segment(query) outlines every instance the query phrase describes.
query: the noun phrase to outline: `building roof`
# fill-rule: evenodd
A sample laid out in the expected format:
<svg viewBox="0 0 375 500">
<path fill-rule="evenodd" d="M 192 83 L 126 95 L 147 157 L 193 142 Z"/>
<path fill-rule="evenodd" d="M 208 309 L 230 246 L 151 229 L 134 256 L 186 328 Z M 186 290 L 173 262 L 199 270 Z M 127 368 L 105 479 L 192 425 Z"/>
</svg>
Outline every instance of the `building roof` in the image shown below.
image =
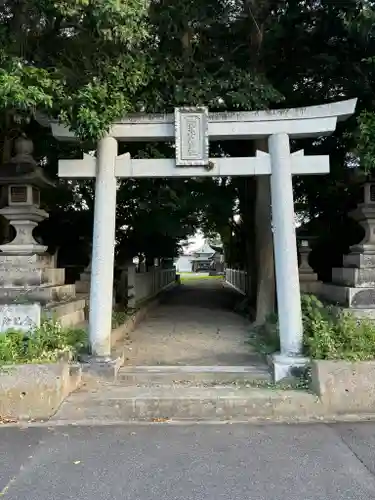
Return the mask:
<svg viewBox="0 0 375 500">
<path fill-rule="evenodd" d="M 202 247 L 194 251 L 194 254 L 206 254 L 211 255 L 215 254 L 215 251 L 208 243 L 206 239 Z"/>
</svg>

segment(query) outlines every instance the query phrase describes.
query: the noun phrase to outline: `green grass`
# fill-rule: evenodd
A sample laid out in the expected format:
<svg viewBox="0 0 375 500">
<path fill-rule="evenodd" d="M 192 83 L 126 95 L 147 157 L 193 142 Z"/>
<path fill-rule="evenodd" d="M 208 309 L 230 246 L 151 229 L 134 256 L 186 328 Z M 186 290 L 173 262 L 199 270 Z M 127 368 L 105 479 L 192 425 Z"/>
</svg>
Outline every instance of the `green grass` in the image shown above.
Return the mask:
<svg viewBox="0 0 375 500">
<path fill-rule="evenodd" d="M 203 274 L 199 274 L 181 273 L 176 273 L 180 275 L 180 278 L 181 282 L 187 281 L 206 280 L 217 280 L 224 279 L 224 276 L 221 275 L 217 276 L 211 276 Z"/>
</svg>

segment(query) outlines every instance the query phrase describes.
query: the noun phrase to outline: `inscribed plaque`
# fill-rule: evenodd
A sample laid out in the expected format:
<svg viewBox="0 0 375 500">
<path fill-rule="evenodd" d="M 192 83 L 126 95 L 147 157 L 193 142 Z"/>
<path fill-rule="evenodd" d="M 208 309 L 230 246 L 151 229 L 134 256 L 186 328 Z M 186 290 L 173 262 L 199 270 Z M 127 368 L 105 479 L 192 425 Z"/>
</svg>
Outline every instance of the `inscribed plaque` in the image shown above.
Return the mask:
<svg viewBox="0 0 375 500">
<path fill-rule="evenodd" d="M 204 107 L 199 107 L 195 108 L 175 108 L 175 130 L 176 152 L 176 166 L 203 166 L 208 165 L 209 161 L 208 152 L 208 110 Z"/>
<path fill-rule="evenodd" d="M 5 304 L 0 306 L 0 332 L 4 332 L 8 330 L 18 330 L 26 332 L 29 331 L 35 327 L 39 327 L 41 319 L 41 309 L 39 304 Z"/>
</svg>

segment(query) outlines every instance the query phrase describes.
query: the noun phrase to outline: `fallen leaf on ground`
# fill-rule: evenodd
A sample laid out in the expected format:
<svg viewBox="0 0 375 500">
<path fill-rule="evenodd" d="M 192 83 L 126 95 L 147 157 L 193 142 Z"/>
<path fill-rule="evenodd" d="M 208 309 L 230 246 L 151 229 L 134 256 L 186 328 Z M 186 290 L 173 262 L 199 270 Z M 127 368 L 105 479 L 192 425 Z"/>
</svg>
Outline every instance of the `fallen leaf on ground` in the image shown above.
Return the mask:
<svg viewBox="0 0 375 500">
<path fill-rule="evenodd" d="M 12 423 L 16 423 L 19 421 L 16 419 L 11 417 L 7 417 L 3 416 L 0 415 L 0 424 L 7 424 Z"/>
<path fill-rule="evenodd" d="M 167 418 L 154 418 L 153 417 L 152 422 L 167 422 L 171 419 Z"/>
</svg>

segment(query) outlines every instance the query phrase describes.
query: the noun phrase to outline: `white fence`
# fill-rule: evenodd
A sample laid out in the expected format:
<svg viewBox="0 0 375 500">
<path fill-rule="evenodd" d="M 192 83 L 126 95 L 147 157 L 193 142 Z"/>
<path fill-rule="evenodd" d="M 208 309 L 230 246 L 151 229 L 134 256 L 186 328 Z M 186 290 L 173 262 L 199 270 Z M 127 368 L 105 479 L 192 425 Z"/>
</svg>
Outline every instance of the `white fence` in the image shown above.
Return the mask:
<svg viewBox="0 0 375 500">
<path fill-rule="evenodd" d="M 238 291 L 244 295 L 246 295 L 247 291 L 248 282 L 247 277 L 247 273 L 244 271 L 232 269 L 227 268 L 225 272 L 225 278 L 226 282 Z"/>
<path fill-rule="evenodd" d="M 150 271 L 141 273 L 137 273 L 134 264 L 125 269 L 123 269 L 120 282 L 120 294 L 124 300 L 127 300 L 128 307 L 133 308 L 141 302 L 155 296 L 161 291 L 176 280 L 176 271 L 174 267 L 166 269 L 159 268 L 155 268 Z"/>
</svg>

